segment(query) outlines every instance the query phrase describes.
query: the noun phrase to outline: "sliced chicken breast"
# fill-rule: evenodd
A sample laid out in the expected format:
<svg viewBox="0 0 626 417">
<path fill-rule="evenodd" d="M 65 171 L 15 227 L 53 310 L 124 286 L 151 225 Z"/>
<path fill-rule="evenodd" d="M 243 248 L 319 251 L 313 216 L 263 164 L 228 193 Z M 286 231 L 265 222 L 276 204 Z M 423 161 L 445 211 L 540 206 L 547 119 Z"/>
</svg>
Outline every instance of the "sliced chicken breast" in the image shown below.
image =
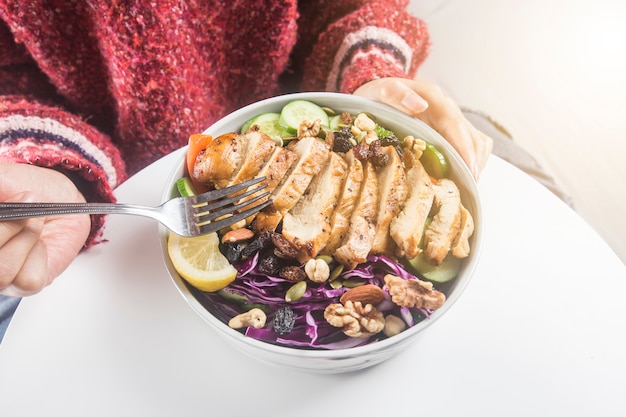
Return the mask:
<svg viewBox="0 0 626 417">
<path fill-rule="evenodd" d="M 204 151 L 200 152 L 194 166 L 194 177 L 199 181 L 217 188 L 221 188 L 243 182 L 254 177 L 264 165 L 276 147 L 275 142 L 266 134 L 256 131 L 251 131 L 241 135 L 232 133 L 223 135 L 213 139 Z"/>
<path fill-rule="evenodd" d="M 266 134 L 258 131 L 250 131 L 240 136 L 247 142 L 245 155 L 244 159 L 239 168 L 229 180 L 228 185 L 234 185 L 254 178 L 265 165 L 272 154 L 277 147 L 275 142 Z"/>
<path fill-rule="evenodd" d="M 267 186 L 259 192 L 260 193 L 269 192 L 273 192 L 288 171 L 291 166 L 297 158 L 296 154 L 286 148 L 276 146 L 273 152 L 262 169 L 256 175 L 257 178 L 264 177 L 268 178 L 262 183 L 267 183 Z M 256 215 L 253 215 L 246 219 L 246 224 L 249 225 L 254 219 Z M 258 192 L 247 197 L 245 200 L 251 199 L 258 194 Z M 260 204 L 271 197 L 268 197 L 258 201 Z"/>
<path fill-rule="evenodd" d="M 363 165 L 359 159 L 355 158 L 354 153 L 351 149 L 350 151 L 346 153 L 344 158 L 347 164 L 348 170 L 341 194 L 338 200 L 337 205 L 332 217 L 330 234 L 326 246 L 322 249 L 321 254 L 332 256 L 337 249 L 341 244 L 350 226 L 350 218 L 353 212 L 359 197 L 364 176 Z"/>
<path fill-rule="evenodd" d="M 335 252 L 333 256 L 336 260 L 347 268 L 352 269 L 359 263 L 365 262 L 372 248 L 375 231 L 375 218 L 377 213 L 378 201 L 378 179 L 374 167 L 369 163 L 364 164 L 364 176 L 357 204 L 350 218 L 350 225 L 347 233 L 341 245 Z"/>
<path fill-rule="evenodd" d="M 381 147 L 381 151 L 388 157 L 386 164 L 378 168 L 377 172 L 378 176 L 378 210 L 375 225 L 375 235 L 372 247 L 372 252 L 379 254 L 393 254 L 395 248 L 395 244 L 389 233 L 389 227 L 392 219 L 396 217 L 407 196 L 408 192 L 405 170 L 400 156 L 394 147 L 391 146 Z"/>
<path fill-rule="evenodd" d="M 422 165 L 413 152 L 407 151 L 403 156 L 406 173 L 406 181 L 408 185 L 408 195 L 400 211 L 395 218 L 391 221 L 389 230 L 392 238 L 396 244 L 396 255 L 401 256 L 406 256 L 409 260 L 418 255 L 421 251 L 419 245 L 424 233 L 425 224 L 433 203 L 434 195 L 434 191 L 430 177 Z"/>
<path fill-rule="evenodd" d="M 347 172 L 347 164 L 342 157 L 333 152 L 320 172 L 314 176 L 302 198 L 283 216 L 282 234 L 298 251 L 297 260 L 302 263 L 318 255 L 319 251 L 325 246 L 330 235 L 332 214 L 336 206 Z"/>
<path fill-rule="evenodd" d="M 453 255 L 458 258 L 464 258 L 470 255 L 470 248 L 469 239 L 474 231 L 474 222 L 471 214 L 461 203 L 460 210 L 461 208 L 460 230 L 459 232 L 453 241 L 451 250 Z"/>
<path fill-rule="evenodd" d="M 253 227 L 257 232 L 274 231 L 284 216 L 296 203 L 302 196 L 313 178 L 322 168 L 326 163 L 330 153 L 330 148 L 328 144 L 314 137 L 307 137 L 300 140 L 293 141 L 286 147 L 297 155 L 297 160 L 291 165 L 290 169 L 271 196 L 273 203 L 257 215 L 253 223 Z"/>
<path fill-rule="evenodd" d="M 461 208 L 460 193 L 457 187 L 453 181 L 444 178 L 438 181 L 434 186 L 434 204 L 436 212 L 424 235 L 425 254 L 428 261 L 435 265 L 440 265 L 451 249 L 452 243 L 454 239 L 460 231 L 461 217 Z"/>
<path fill-rule="evenodd" d="M 228 133 L 217 137 L 212 140 L 205 150 L 200 152 L 197 157 L 194 166 L 193 177 L 200 182 L 216 188 L 222 188 L 227 186 L 232 177 L 238 172 L 246 156 L 248 142 L 240 135 L 233 133 Z"/>
</svg>

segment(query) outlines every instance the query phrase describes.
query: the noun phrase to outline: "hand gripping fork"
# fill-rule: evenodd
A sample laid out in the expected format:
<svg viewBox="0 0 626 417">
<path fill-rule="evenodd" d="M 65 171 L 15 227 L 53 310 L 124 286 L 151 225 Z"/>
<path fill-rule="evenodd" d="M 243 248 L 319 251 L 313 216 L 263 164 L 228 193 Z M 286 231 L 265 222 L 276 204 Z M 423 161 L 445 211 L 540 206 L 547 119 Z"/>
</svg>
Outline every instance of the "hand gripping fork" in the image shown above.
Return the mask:
<svg viewBox="0 0 626 417">
<path fill-rule="evenodd" d="M 267 182 L 262 182 L 267 178 L 261 177 L 231 186 L 190 197 L 180 197 L 169 200 L 157 207 L 151 207 L 128 204 L 100 203 L 30 203 L 4 202 L 0 203 L 0 221 L 4 221 L 35 217 L 68 215 L 75 214 L 124 214 L 144 216 L 157 220 L 173 232 L 184 237 L 194 237 L 214 232 L 238 222 L 258 212 L 272 202 L 268 199 L 264 200 L 271 193 L 267 192 L 254 195 L 267 186 Z"/>
</svg>

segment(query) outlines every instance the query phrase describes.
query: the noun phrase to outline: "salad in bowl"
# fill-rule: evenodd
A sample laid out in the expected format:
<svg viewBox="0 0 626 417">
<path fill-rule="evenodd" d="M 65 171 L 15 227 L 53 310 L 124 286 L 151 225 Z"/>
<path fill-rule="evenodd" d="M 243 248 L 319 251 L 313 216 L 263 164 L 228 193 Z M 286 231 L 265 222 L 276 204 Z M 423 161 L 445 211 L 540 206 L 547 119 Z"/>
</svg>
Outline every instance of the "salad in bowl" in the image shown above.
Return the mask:
<svg viewBox="0 0 626 417">
<path fill-rule="evenodd" d="M 163 199 L 231 186 L 253 178 L 262 178 L 268 195 L 249 204 L 271 201 L 262 211 L 220 232 L 196 238 L 183 238 L 162 229 L 164 256 L 169 271 L 180 293 L 203 318 L 244 352 L 270 362 L 313 371 L 338 372 L 360 369 L 385 360 L 448 310 L 466 286 L 477 262 L 482 234 L 480 205 L 474 179 L 456 152 L 430 127 L 385 105 L 355 96 L 333 93 L 304 93 L 281 96 L 249 105 L 220 120 L 203 133 L 192 135 L 179 165 L 171 174 Z"/>
</svg>

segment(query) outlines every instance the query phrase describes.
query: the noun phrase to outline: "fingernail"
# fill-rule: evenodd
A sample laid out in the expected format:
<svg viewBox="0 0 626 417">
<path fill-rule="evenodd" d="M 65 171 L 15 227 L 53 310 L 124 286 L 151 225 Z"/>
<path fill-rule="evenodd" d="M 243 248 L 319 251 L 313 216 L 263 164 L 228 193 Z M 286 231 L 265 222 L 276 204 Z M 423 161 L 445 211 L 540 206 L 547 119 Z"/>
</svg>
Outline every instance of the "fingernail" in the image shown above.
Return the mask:
<svg viewBox="0 0 626 417">
<path fill-rule="evenodd" d="M 413 93 L 409 93 L 404 96 L 401 103 L 404 107 L 410 110 L 417 112 L 422 112 L 428 108 L 428 102 L 421 97 L 417 94 Z"/>
</svg>

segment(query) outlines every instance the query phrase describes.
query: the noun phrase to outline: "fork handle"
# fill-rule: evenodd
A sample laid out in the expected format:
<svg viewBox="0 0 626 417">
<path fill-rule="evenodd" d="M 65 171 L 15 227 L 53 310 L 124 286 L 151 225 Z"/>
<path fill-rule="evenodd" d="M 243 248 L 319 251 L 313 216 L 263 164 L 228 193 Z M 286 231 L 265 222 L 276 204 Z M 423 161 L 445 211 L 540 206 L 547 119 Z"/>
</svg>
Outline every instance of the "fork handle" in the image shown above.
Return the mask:
<svg viewBox="0 0 626 417">
<path fill-rule="evenodd" d="M 7 221 L 28 218 L 58 215 L 85 214 L 126 214 L 147 215 L 147 212 L 153 211 L 152 207 L 138 206 L 127 204 L 99 203 L 0 203 L 0 221 Z"/>
</svg>

